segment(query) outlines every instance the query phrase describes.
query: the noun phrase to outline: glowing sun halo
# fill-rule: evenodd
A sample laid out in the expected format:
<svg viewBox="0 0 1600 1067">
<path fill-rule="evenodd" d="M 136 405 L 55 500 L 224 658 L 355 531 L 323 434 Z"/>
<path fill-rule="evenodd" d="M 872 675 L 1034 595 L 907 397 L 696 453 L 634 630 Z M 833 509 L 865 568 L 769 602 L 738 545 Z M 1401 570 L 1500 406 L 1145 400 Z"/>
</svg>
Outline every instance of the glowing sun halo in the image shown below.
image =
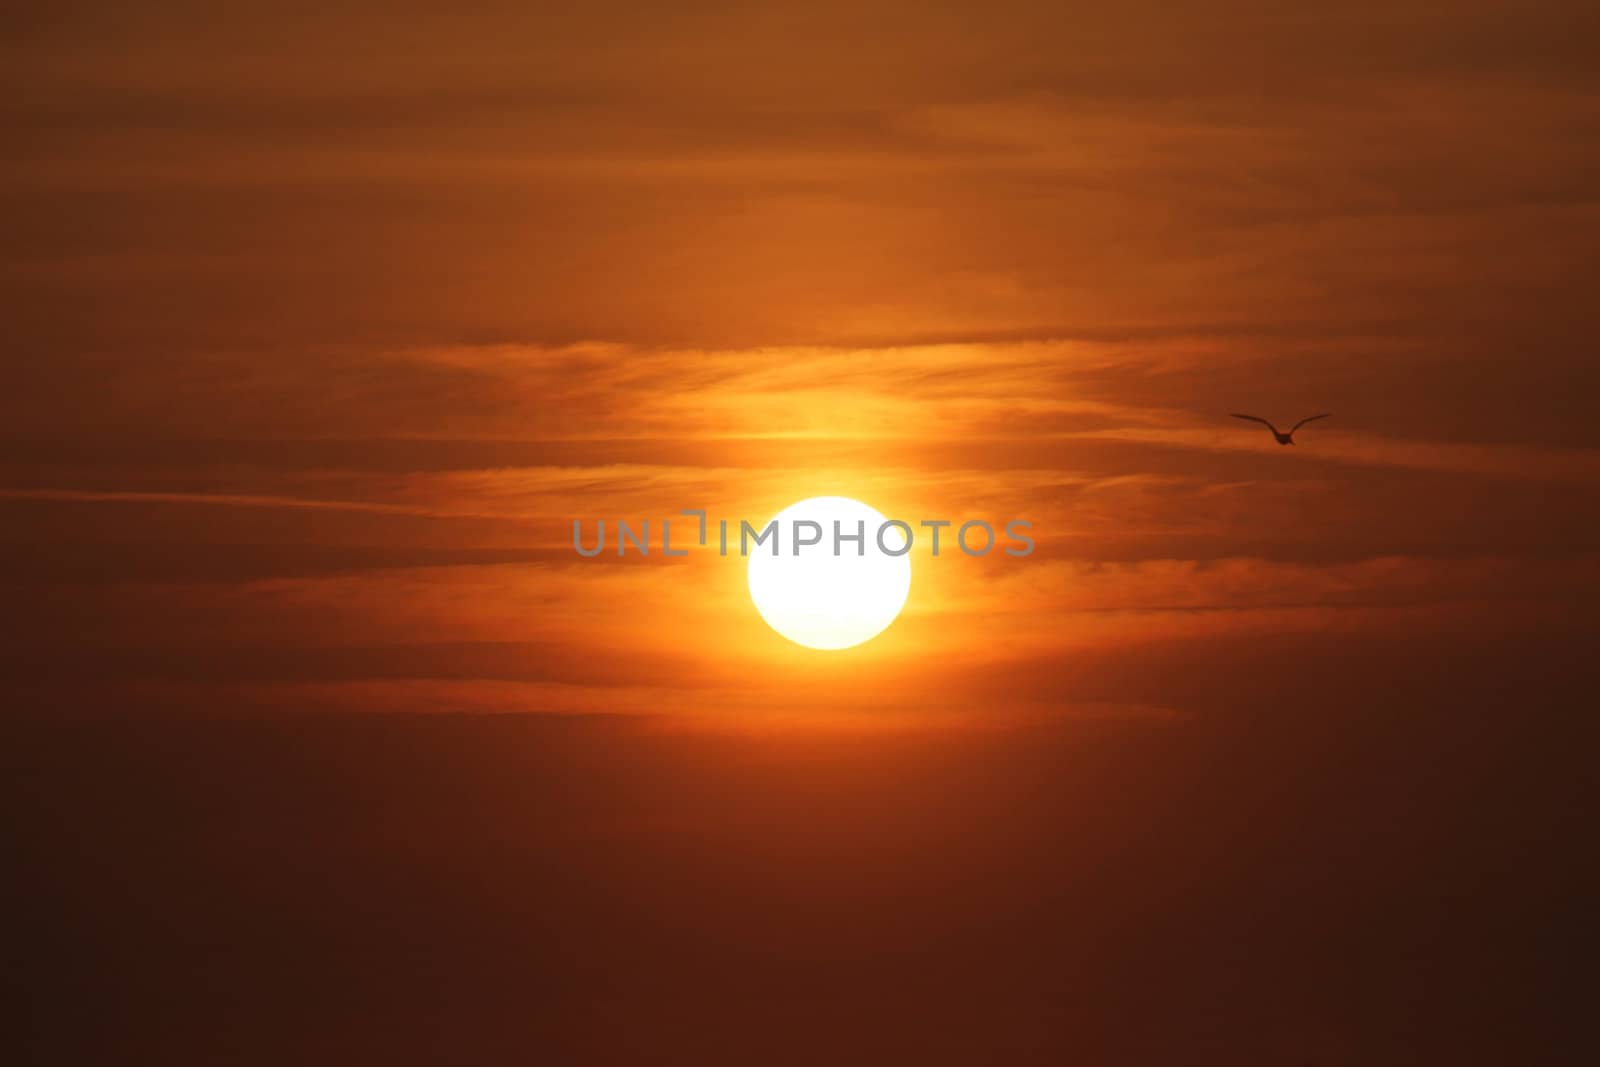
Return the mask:
<svg viewBox="0 0 1600 1067">
<path fill-rule="evenodd" d="M 885 630 L 900 613 L 909 592 L 911 573 L 909 556 L 886 553 L 878 542 L 878 530 L 887 520 L 878 511 L 861 502 L 845 497 L 814 497 L 791 505 L 776 515 L 778 550 L 774 555 L 769 544 L 751 547 L 747 573 L 751 596 L 760 615 L 779 634 L 806 647 L 825 650 L 844 649 L 864 642 Z M 883 544 L 895 552 L 905 547 L 904 531 L 892 526 L 884 531 Z M 861 543 L 842 539 L 835 554 L 835 522 L 846 539 L 864 532 Z M 797 543 L 820 535 L 816 544 Z"/>
</svg>

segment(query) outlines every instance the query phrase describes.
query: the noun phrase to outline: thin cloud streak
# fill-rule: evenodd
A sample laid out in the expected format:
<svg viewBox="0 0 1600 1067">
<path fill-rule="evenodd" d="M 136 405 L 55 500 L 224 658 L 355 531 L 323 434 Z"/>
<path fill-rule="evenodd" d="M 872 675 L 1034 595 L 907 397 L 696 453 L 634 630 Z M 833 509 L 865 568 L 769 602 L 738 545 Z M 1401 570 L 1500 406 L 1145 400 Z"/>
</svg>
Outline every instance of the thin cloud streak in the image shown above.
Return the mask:
<svg viewBox="0 0 1600 1067">
<path fill-rule="evenodd" d="M 223 493 L 61 489 L 39 488 L 22 489 L 0 488 L 0 499 L 82 503 L 200 505 L 204 506 L 350 512 L 381 515 L 402 515 L 435 518 L 512 518 L 517 517 L 476 512 L 440 510 L 410 505 L 360 501 L 347 501 Z"/>
</svg>

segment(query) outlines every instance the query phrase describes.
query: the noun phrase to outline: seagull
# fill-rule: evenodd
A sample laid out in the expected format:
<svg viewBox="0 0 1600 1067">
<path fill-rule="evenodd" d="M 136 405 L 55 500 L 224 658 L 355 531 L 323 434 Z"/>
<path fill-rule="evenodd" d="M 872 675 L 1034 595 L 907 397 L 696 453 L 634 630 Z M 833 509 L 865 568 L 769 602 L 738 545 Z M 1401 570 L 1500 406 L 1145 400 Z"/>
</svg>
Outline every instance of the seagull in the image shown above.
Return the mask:
<svg viewBox="0 0 1600 1067">
<path fill-rule="evenodd" d="M 1279 445 L 1294 445 L 1293 435 L 1299 428 L 1309 422 L 1328 417 L 1332 413 L 1326 413 L 1310 416 L 1299 421 L 1287 432 L 1280 432 L 1269 420 L 1251 415 L 1233 413 L 1232 417 L 1260 423 L 1268 427 Z"/>
</svg>

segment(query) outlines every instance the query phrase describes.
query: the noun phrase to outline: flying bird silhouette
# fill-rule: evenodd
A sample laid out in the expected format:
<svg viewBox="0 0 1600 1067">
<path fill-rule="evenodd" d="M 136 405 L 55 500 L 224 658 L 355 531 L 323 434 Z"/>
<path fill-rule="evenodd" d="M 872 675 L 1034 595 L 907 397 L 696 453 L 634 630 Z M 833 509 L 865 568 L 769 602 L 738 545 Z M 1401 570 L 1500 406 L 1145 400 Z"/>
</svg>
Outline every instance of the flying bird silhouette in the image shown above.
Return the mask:
<svg viewBox="0 0 1600 1067">
<path fill-rule="evenodd" d="M 1332 413 L 1325 413 L 1311 416 L 1298 421 L 1288 432 L 1281 432 L 1269 420 L 1252 415 L 1233 413 L 1232 417 L 1260 423 L 1268 427 L 1279 445 L 1294 445 L 1293 435 L 1299 428 L 1309 422 L 1328 417 Z"/>
</svg>

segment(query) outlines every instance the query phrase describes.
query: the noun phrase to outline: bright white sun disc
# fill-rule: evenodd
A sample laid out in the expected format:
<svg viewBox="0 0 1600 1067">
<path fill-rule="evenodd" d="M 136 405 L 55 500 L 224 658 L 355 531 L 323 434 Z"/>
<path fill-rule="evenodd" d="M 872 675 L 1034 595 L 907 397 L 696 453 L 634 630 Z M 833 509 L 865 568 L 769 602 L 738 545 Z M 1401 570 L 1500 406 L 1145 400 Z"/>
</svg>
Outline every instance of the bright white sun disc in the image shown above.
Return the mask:
<svg viewBox="0 0 1600 1067">
<path fill-rule="evenodd" d="M 887 628 L 900 613 L 909 592 L 911 572 L 905 528 L 888 524 L 882 513 L 861 502 L 846 497 L 815 497 L 793 504 L 775 516 L 776 553 L 772 537 L 757 545 L 752 537 L 749 544 L 748 581 L 753 602 L 764 620 L 779 634 L 806 647 L 827 650 L 844 649 L 869 640 Z"/>
</svg>

